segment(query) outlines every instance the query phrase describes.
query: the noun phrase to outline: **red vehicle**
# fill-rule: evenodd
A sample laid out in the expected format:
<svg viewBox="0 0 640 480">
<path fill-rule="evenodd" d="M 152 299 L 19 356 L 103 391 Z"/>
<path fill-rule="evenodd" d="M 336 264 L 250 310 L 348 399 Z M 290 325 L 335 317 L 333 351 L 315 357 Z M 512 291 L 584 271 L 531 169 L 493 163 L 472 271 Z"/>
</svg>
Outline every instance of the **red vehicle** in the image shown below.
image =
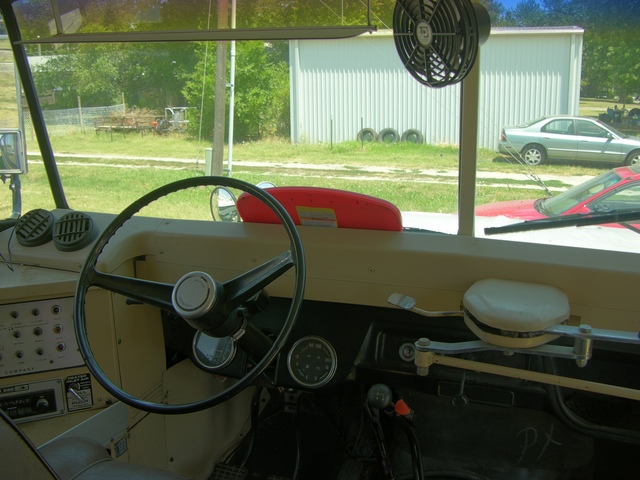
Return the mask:
<svg viewBox="0 0 640 480">
<path fill-rule="evenodd" d="M 640 165 L 633 165 L 624 167 L 615 168 L 555 196 L 530 200 L 519 200 L 500 202 L 483 205 L 476 208 L 476 215 L 493 217 L 498 216 L 503 216 L 525 220 L 530 220 L 578 214 L 582 215 L 594 213 L 609 213 L 633 210 L 640 210 Z M 604 226 L 620 227 L 620 224 L 607 224 Z M 636 223 L 633 227 L 640 228 L 640 223 Z"/>
</svg>

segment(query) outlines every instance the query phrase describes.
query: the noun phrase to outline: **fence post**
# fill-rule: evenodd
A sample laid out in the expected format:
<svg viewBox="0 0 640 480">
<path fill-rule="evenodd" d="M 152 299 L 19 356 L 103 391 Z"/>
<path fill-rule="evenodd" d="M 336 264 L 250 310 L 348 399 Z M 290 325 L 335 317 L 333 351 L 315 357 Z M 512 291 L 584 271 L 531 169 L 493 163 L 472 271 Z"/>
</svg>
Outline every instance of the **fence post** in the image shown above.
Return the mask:
<svg viewBox="0 0 640 480">
<path fill-rule="evenodd" d="M 84 129 L 83 120 L 82 109 L 81 98 L 78 94 L 77 99 L 78 105 L 78 109 L 79 123 L 81 131 L 84 133 Z"/>
</svg>

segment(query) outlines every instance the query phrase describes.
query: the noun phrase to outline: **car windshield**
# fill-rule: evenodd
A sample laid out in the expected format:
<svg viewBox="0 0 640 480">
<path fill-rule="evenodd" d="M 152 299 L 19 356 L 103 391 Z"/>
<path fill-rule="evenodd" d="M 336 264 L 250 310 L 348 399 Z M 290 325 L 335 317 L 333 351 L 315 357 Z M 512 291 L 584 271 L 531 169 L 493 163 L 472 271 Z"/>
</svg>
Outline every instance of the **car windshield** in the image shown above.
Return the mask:
<svg viewBox="0 0 640 480">
<path fill-rule="evenodd" d="M 629 136 L 630 135 L 621 132 L 614 127 L 610 125 L 608 127 L 610 131 L 622 138 L 628 138 Z M 637 132 L 635 136 L 639 135 L 637 134 Z"/>
<path fill-rule="evenodd" d="M 513 220 L 474 216 L 474 205 L 539 197 L 544 190 L 555 193 L 543 206 L 552 215 L 558 215 L 589 192 L 613 180 L 606 166 L 577 158 L 556 160 L 548 149 L 543 163 L 534 167 L 522 160 L 522 145 L 510 152 L 499 152 L 501 130 L 507 125 L 527 126 L 551 115 L 606 116 L 607 108 L 631 106 L 638 86 L 621 75 L 606 75 L 617 55 L 600 55 L 608 48 L 619 48 L 600 16 L 605 12 L 625 18 L 614 2 L 593 2 L 593 9 L 584 9 L 574 1 L 563 15 L 544 3 L 533 2 L 540 16 L 529 17 L 509 2 L 481 1 L 489 9 L 490 33 L 484 39 L 472 28 L 472 47 L 478 47 L 477 59 L 469 50 L 459 57 L 473 58 L 461 79 L 445 76 L 434 86 L 435 70 L 421 76 L 420 69 L 444 68 L 436 56 L 415 56 L 404 42 L 404 26 L 394 19 L 395 2 L 351 0 L 281 2 L 275 0 L 219 2 L 165 0 L 121 1 L 87 0 L 19 0 L 11 3 L 23 38 L 13 48 L 25 50 L 55 167 L 53 171 L 38 131 L 38 112 L 27 107 L 28 88 L 19 88 L 20 66 L 14 67 L 7 25 L 0 25 L 1 87 L 0 127 L 21 131 L 28 166 L 20 173 L 4 171 L 0 203 L 3 218 L 16 217 L 33 209 L 67 207 L 77 210 L 115 214 L 152 189 L 178 179 L 209 175 L 234 177 L 255 184 L 322 187 L 354 192 L 385 200 L 400 210 L 405 230 L 483 237 L 484 228 Z M 579 238 L 571 246 L 640 252 L 640 239 L 621 229 L 571 229 Z M 164 216 L 219 221 L 209 202 L 211 193 L 195 193 L 203 208 L 193 208 L 194 196 L 170 201 Z M 504 236 L 500 240 L 567 244 L 568 235 L 557 233 Z M 620 21 L 615 29 L 636 40 L 640 26 Z M 623 132 L 638 132 L 638 123 L 624 117 L 615 126 Z M 617 164 L 631 161 L 627 153 L 616 152 Z M 610 98 L 597 98 L 604 89 Z M 63 193 L 56 193 L 58 178 Z"/>
<path fill-rule="evenodd" d="M 596 194 L 603 191 L 619 182 L 621 178 L 616 172 L 612 170 L 589 180 L 581 184 L 559 194 L 546 199 L 540 203 L 539 207 L 546 215 L 551 216 L 560 215 Z"/>
</svg>

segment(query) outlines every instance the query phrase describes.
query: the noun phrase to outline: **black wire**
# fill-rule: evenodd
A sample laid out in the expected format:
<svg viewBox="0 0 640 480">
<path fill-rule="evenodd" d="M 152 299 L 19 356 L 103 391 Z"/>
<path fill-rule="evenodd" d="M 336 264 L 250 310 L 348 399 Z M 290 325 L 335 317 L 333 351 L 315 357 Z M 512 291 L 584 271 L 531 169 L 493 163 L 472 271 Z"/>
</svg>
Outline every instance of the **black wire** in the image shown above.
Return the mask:
<svg viewBox="0 0 640 480">
<path fill-rule="evenodd" d="M 11 241 L 13 237 L 15 230 L 16 229 L 12 229 L 12 230 L 7 243 L 7 247 L 9 259 L 8 262 L 0 252 L 0 257 L 5 263 L 8 269 L 12 272 L 14 271 L 12 258 L 11 245 Z"/>
<path fill-rule="evenodd" d="M 394 480 L 395 476 L 390 462 L 385 443 L 384 433 L 379 420 L 375 416 L 366 400 L 363 407 L 367 415 L 369 422 L 368 422 L 373 432 L 374 437 L 376 441 L 385 472 L 385 476 L 390 480 Z"/>
<path fill-rule="evenodd" d="M 295 463 L 294 470 L 292 474 L 292 480 L 296 480 L 298 477 L 301 461 L 301 446 L 302 438 L 300 424 L 300 401 L 301 395 L 297 397 L 296 412 L 294 418 L 294 428 L 296 444 L 296 450 Z"/>
<path fill-rule="evenodd" d="M 424 476 L 424 470 L 421 451 L 418 437 L 416 433 L 416 427 L 412 422 L 404 417 L 398 415 L 395 417 L 398 423 L 407 436 L 411 452 L 412 461 L 413 479 L 416 480 L 423 480 Z"/>
<path fill-rule="evenodd" d="M 249 432 L 250 436 L 249 441 L 244 457 L 240 465 L 244 467 L 248 461 L 251 455 L 253 448 L 255 437 L 255 430 L 258 425 L 258 421 L 260 401 L 261 396 L 263 387 L 256 387 L 252 397 L 250 409 L 250 428 Z"/>
</svg>

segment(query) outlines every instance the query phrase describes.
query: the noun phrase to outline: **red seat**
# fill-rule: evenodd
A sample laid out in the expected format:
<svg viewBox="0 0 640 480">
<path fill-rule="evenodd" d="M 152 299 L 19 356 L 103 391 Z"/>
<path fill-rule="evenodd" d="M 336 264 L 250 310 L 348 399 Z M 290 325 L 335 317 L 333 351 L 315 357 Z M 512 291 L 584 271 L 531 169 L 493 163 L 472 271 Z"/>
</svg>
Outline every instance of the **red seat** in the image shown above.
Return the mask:
<svg viewBox="0 0 640 480">
<path fill-rule="evenodd" d="M 398 208 L 388 201 L 362 194 L 340 190 L 316 187 L 273 187 L 268 189 L 268 193 L 274 197 L 284 206 L 296 225 L 395 231 L 402 231 L 402 217 Z M 244 222 L 265 223 L 280 223 L 278 217 L 263 203 L 248 193 L 244 193 L 238 198 L 237 206 L 240 217 Z"/>
</svg>

